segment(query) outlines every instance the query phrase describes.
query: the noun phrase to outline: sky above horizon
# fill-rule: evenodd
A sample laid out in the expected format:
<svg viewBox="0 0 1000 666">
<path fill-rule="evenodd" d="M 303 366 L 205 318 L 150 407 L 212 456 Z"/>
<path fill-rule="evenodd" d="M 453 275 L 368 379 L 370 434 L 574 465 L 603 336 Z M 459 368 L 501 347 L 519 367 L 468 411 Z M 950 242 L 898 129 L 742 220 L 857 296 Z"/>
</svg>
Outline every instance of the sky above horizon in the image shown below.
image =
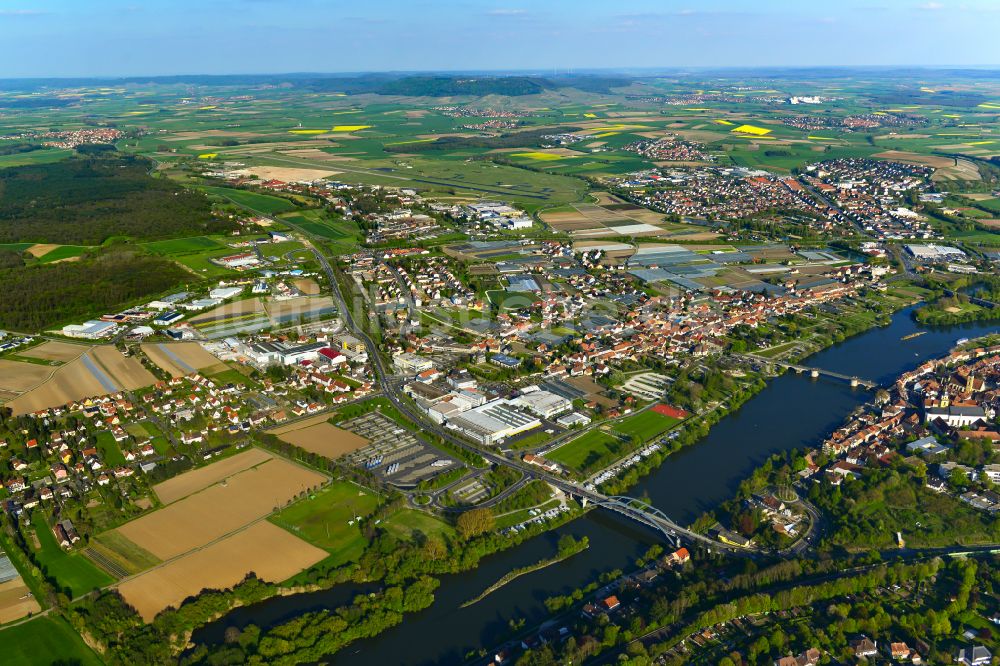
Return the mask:
<svg viewBox="0 0 1000 666">
<path fill-rule="evenodd" d="M 1000 64 L 1000 40 L 996 39 L 1000 10 L 999 0 L 812 0 L 632 0 L 626 4 L 597 0 L 261 0 L 0 0 L 0 78 L 14 77 L 388 71 L 543 70 L 756 66 L 971 66 Z"/>
</svg>

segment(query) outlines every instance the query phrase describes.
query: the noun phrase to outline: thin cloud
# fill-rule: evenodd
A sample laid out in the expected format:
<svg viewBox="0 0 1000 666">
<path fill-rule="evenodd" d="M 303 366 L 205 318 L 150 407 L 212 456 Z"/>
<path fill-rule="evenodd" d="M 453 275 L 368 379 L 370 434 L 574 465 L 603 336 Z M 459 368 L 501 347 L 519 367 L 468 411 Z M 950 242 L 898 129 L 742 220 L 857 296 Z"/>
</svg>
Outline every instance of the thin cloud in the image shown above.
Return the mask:
<svg viewBox="0 0 1000 666">
<path fill-rule="evenodd" d="M 522 16 L 527 14 L 527 10 L 516 8 L 498 8 L 487 11 L 487 14 L 493 16 Z"/>
<path fill-rule="evenodd" d="M 918 10 L 919 9 L 926 11 L 935 11 L 942 10 L 946 7 L 942 3 L 936 2 L 927 2 L 918 6 Z"/>
<path fill-rule="evenodd" d="M 34 9 L 0 9 L 0 17 L 17 17 L 38 16 L 47 14 L 50 12 Z"/>
</svg>

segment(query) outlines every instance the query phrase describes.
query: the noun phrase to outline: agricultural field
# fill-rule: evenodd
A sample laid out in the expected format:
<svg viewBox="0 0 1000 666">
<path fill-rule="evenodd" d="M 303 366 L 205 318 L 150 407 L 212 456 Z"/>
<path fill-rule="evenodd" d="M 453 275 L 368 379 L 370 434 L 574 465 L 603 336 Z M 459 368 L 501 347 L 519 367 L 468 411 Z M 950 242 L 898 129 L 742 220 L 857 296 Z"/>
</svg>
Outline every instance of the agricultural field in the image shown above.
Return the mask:
<svg viewBox="0 0 1000 666">
<path fill-rule="evenodd" d="M 166 505 L 205 489 L 237 473 L 271 460 L 273 456 L 262 449 L 256 448 L 252 448 L 213 463 L 175 476 L 154 486 L 153 490 L 162 503 Z"/>
<path fill-rule="evenodd" d="M 235 473 L 219 482 L 167 505 L 163 508 L 134 520 L 116 529 L 119 534 L 160 559 L 166 560 L 199 548 L 229 533 L 240 529 L 281 507 L 303 492 L 322 485 L 327 477 L 278 458 L 272 458 L 255 466 Z"/>
<path fill-rule="evenodd" d="M 92 347 L 88 345 L 69 343 L 58 341 L 47 341 L 39 345 L 19 353 L 19 355 L 32 358 L 65 363 L 76 358 Z"/>
<path fill-rule="evenodd" d="M 29 370 L 28 366 L 46 371 L 34 385 L 24 389 L 18 396 L 7 403 L 15 414 L 25 414 L 87 398 L 110 394 L 123 390 L 133 390 L 156 383 L 155 377 L 134 358 L 125 356 L 112 346 L 102 345 L 87 350 L 62 366 L 55 368 L 26 363 L 19 363 L 24 368 L 10 369 L 7 374 L 14 380 L 23 381 L 26 374 L 37 375 L 37 370 Z M 43 345 L 33 352 L 56 357 L 68 357 L 75 353 L 71 345 L 47 348 Z M 0 390 L 4 390 L 3 380 L 0 380 Z"/>
<path fill-rule="evenodd" d="M 141 345 L 142 352 L 159 367 L 175 377 L 183 376 L 202 371 L 210 374 L 214 370 L 225 369 L 225 364 L 206 350 L 198 342 L 182 342 L 178 343 L 149 343 Z"/>
<path fill-rule="evenodd" d="M 591 194 L 599 199 L 602 203 L 577 203 L 546 210 L 540 213 L 540 219 L 556 231 L 567 233 L 575 239 L 582 239 L 606 237 L 659 237 L 670 238 L 681 237 L 689 241 L 715 240 L 719 234 L 692 225 L 667 222 L 664 215 L 623 201 L 605 193 L 598 192 Z"/>
<path fill-rule="evenodd" d="M 275 583 L 285 580 L 315 564 L 327 556 L 326 552 L 263 520 L 229 536 L 213 542 L 198 550 L 131 578 L 119 586 L 119 591 L 127 602 L 135 608 L 146 621 L 150 621 L 161 611 L 172 606 L 177 606 L 185 599 L 207 589 L 224 589 L 239 583 L 251 572 L 264 581 Z"/>
<path fill-rule="evenodd" d="M 306 422 L 299 422 L 304 426 L 293 430 L 284 430 L 278 435 L 280 439 L 308 451 L 328 458 L 333 460 L 369 445 L 368 440 L 349 431 L 340 429 L 324 420 L 322 422 L 310 424 Z"/>
<path fill-rule="evenodd" d="M 153 489 L 165 506 L 92 539 L 92 556 L 121 577 L 130 576 L 118 589 L 147 621 L 166 607 L 177 604 L 205 588 L 229 588 L 251 572 L 265 580 L 279 583 L 327 557 L 328 553 L 262 520 L 303 493 L 320 491 L 327 477 L 257 449 L 251 449 L 160 483 Z"/>
<path fill-rule="evenodd" d="M 295 209 L 295 205 L 287 199 L 233 188 L 210 186 L 201 186 L 200 189 L 210 195 L 215 196 L 225 201 L 229 201 L 264 215 L 273 215 L 290 211 Z"/>
<path fill-rule="evenodd" d="M 183 238 L 145 243 L 144 247 L 152 253 L 169 256 L 196 253 L 212 250 L 221 250 L 225 248 L 223 244 L 209 237 L 203 236 L 197 236 L 195 237 Z"/>
</svg>

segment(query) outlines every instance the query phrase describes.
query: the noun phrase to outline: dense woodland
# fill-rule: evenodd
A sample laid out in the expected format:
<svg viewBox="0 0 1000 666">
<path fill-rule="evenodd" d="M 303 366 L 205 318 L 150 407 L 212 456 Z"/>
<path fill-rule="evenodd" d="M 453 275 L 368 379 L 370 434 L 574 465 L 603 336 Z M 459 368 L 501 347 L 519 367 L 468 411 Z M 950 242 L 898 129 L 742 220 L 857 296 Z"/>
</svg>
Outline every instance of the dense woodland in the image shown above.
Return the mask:
<svg viewBox="0 0 1000 666">
<path fill-rule="evenodd" d="M 35 332 L 76 319 L 83 319 L 105 311 L 112 311 L 137 299 L 166 291 L 196 278 L 175 263 L 161 258 L 142 254 L 133 249 L 117 248 L 73 262 L 62 262 L 23 268 L 7 267 L 6 253 L 0 253 L 0 327 L 27 332 Z"/>
<path fill-rule="evenodd" d="M 141 239 L 159 239 L 231 230 L 233 222 L 213 217 L 208 199 L 201 193 L 184 189 L 168 180 L 149 176 L 151 163 L 143 158 L 113 156 L 101 158 L 74 158 L 50 164 L 28 165 L 0 170 L 0 243 L 27 242 L 98 245 L 112 237 L 123 236 Z"/>
</svg>

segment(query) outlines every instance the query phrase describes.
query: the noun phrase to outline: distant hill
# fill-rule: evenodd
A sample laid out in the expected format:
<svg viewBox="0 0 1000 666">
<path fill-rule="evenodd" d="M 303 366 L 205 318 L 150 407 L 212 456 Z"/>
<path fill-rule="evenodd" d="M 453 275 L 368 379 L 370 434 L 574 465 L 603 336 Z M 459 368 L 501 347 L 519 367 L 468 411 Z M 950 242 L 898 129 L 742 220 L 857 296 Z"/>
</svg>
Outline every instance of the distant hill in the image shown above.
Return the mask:
<svg viewBox="0 0 1000 666">
<path fill-rule="evenodd" d="M 607 93 L 613 87 L 627 86 L 635 79 L 617 75 L 563 75 L 551 78 L 531 75 L 450 74 L 434 75 L 411 75 L 382 73 L 354 75 L 332 75 L 303 73 L 274 75 L 187 75 L 152 77 L 127 77 L 115 79 L 40 79 L 0 80 L 0 90 L 44 90 L 65 87 L 137 84 L 225 86 L 244 87 L 284 85 L 319 92 L 343 92 L 351 94 L 377 94 L 381 95 L 438 97 L 453 96 L 524 96 L 564 87 L 571 87 L 590 92 Z M 65 105 L 77 100 L 60 100 L 56 98 L 38 98 L 37 100 L 7 101 L 2 105 L 41 106 Z"/>
</svg>

